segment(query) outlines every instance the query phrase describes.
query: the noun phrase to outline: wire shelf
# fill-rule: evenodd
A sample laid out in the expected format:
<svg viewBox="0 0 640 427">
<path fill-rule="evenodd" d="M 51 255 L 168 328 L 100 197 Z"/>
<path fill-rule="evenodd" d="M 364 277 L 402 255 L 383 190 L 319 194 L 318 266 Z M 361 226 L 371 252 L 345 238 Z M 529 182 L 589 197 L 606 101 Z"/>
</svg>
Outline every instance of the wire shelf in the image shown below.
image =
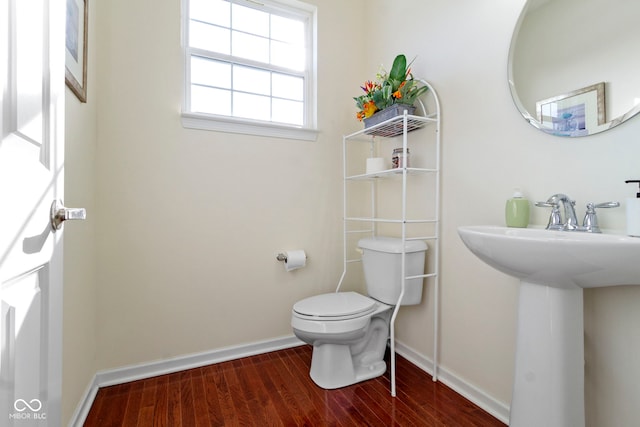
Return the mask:
<svg viewBox="0 0 640 427">
<path fill-rule="evenodd" d="M 364 133 L 368 135 L 387 137 L 394 137 L 403 134 L 404 128 L 402 116 L 398 116 L 374 126 L 364 129 Z M 407 133 L 424 127 L 426 123 L 423 119 L 417 116 L 407 116 Z"/>
<path fill-rule="evenodd" d="M 368 136 L 391 137 L 402 135 L 404 131 L 403 115 L 399 115 L 367 128 L 361 130 L 346 136 L 347 139 L 359 136 Z M 407 115 L 407 133 L 424 127 L 429 124 L 434 123 L 438 120 L 434 114 L 423 117 L 424 116 Z"/>
</svg>

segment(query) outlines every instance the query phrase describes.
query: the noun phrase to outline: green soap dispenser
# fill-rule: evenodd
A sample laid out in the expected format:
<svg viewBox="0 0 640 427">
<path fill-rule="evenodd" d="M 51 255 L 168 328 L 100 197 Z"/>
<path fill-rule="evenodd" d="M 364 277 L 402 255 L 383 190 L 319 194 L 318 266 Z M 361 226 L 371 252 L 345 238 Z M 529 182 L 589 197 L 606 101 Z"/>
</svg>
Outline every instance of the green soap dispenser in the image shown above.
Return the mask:
<svg viewBox="0 0 640 427">
<path fill-rule="evenodd" d="M 512 197 L 506 201 L 505 216 L 507 228 L 508 227 L 526 228 L 529 224 L 530 212 L 530 205 L 528 200 L 524 198 L 523 193 L 518 189 L 516 189 Z"/>
</svg>

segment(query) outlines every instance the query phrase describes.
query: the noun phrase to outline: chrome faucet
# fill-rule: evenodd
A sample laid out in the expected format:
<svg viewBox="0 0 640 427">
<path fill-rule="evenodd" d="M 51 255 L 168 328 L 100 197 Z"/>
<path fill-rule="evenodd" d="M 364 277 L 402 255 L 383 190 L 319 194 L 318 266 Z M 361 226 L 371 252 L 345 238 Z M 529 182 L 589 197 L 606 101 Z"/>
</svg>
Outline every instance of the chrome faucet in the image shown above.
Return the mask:
<svg viewBox="0 0 640 427">
<path fill-rule="evenodd" d="M 536 202 L 535 205 L 539 207 L 551 207 L 552 209 L 546 230 L 573 231 L 577 231 L 593 233 L 600 233 L 601 231 L 599 227 L 595 210 L 597 208 L 611 208 L 620 206 L 620 202 L 607 202 L 596 204 L 588 202 L 586 212 L 582 226 L 579 226 L 575 211 L 575 201 L 571 200 L 566 194 L 555 194 L 549 198 L 546 202 Z M 560 211 L 560 203 L 564 210 L 564 221 Z"/>
<path fill-rule="evenodd" d="M 547 227 L 548 230 L 555 230 L 572 231 L 578 229 L 578 223 L 575 211 L 575 201 L 571 200 L 566 194 L 555 194 L 549 198 L 546 202 L 536 202 L 536 206 L 541 207 L 551 207 L 552 210 Z M 561 203 L 564 209 L 564 222 L 560 213 L 560 205 Z"/>
</svg>

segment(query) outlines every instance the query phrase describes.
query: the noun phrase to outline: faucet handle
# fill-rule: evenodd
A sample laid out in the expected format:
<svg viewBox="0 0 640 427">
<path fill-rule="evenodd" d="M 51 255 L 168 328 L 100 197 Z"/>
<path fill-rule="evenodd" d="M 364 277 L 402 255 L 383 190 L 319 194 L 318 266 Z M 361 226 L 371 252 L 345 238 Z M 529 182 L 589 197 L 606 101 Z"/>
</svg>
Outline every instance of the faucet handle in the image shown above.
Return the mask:
<svg viewBox="0 0 640 427">
<path fill-rule="evenodd" d="M 553 202 L 545 201 L 547 202 L 541 201 L 537 201 L 539 202 L 535 202 L 535 206 L 540 207 L 558 207 L 558 204 Z"/>
<path fill-rule="evenodd" d="M 589 202 L 586 206 L 586 211 L 585 216 L 583 222 L 583 227 L 584 231 L 588 232 L 597 233 L 601 233 L 598 223 L 595 208 L 612 208 L 621 206 L 619 202 L 606 202 L 595 204 L 593 202 Z"/>
<path fill-rule="evenodd" d="M 546 229 L 549 230 L 561 230 L 564 228 L 561 217 L 560 210 L 560 204 L 555 202 L 551 201 L 542 202 L 544 201 L 535 202 L 535 206 L 540 207 L 551 207 L 552 209 Z"/>
<path fill-rule="evenodd" d="M 590 205 L 594 208 L 610 208 L 619 207 L 621 203 L 617 202 L 606 202 L 595 204 L 595 205 L 591 202 L 587 204 L 587 208 L 588 210 Z"/>
</svg>

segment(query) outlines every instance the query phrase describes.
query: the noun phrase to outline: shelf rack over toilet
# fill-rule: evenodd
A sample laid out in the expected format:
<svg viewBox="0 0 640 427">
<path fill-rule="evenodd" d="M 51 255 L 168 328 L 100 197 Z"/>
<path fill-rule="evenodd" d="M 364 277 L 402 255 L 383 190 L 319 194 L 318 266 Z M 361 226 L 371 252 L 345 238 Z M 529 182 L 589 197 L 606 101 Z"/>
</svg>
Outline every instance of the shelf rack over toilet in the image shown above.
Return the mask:
<svg viewBox="0 0 640 427">
<path fill-rule="evenodd" d="M 348 135 L 343 136 L 343 187 L 344 228 L 343 243 L 344 269 L 335 292 L 339 291 L 345 279 L 349 263 L 361 262 L 361 258 L 351 260 L 348 255 L 348 235 L 355 233 L 375 235 L 379 223 L 394 223 L 400 225 L 400 236 L 403 241 L 414 240 L 423 240 L 431 243 L 428 251 L 433 264 L 427 266 L 428 273 L 416 276 L 406 276 L 406 253 L 404 243 L 402 247 L 402 289 L 393 311 L 390 323 L 391 383 L 391 395 L 396 397 L 396 363 L 395 322 L 405 290 L 406 281 L 415 278 L 429 279 L 433 286 L 433 343 L 432 376 L 433 382 L 437 381 L 438 374 L 439 312 L 439 275 L 440 241 L 440 162 L 441 151 L 440 144 L 440 106 L 437 94 L 431 84 L 424 80 L 418 79 L 429 89 L 423 97 L 431 97 L 433 112 L 429 114 L 423 100 L 418 100 L 423 116 L 411 115 L 405 111 L 404 115 L 398 116 Z M 435 126 L 433 168 L 410 167 L 404 166 L 399 168 L 376 172 L 352 175 L 348 174 L 348 164 L 347 145 L 352 142 L 361 142 L 370 143 L 370 156 L 375 157 L 376 144 L 379 138 L 401 137 L 403 152 L 407 153 L 409 133 L 427 126 Z M 407 183 L 409 176 L 415 174 L 431 174 L 435 176 L 432 192 L 433 212 L 431 216 L 410 219 L 407 204 Z M 376 183 L 379 178 L 396 177 L 401 173 L 402 191 L 401 213 L 398 217 L 388 218 L 380 218 L 376 216 Z M 366 217 L 353 217 L 348 215 L 348 183 L 362 180 L 371 181 L 371 215 Z M 406 226 L 418 223 L 433 223 L 433 235 L 410 236 Z M 350 230 L 349 224 L 357 222 L 371 224 L 369 229 Z"/>
</svg>

